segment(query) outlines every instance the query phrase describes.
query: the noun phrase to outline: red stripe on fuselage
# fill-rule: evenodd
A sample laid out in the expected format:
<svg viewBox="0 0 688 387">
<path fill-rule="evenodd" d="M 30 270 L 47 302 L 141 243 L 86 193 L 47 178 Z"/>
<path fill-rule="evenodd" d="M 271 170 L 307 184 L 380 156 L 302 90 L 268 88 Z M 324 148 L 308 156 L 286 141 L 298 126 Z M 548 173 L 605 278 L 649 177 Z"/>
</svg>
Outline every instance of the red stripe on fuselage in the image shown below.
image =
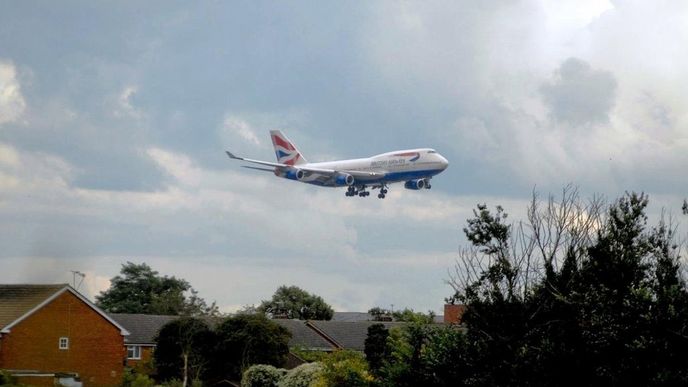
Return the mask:
<svg viewBox="0 0 688 387">
<path fill-rule="evenodd" d="M 277 145 L 281 146 L 288 150 L 292 151 L 296 149 L 288 142 L 284 140 L 276 135 L 273 135 L 272 138 L 274 144 Z"/>
</svg>

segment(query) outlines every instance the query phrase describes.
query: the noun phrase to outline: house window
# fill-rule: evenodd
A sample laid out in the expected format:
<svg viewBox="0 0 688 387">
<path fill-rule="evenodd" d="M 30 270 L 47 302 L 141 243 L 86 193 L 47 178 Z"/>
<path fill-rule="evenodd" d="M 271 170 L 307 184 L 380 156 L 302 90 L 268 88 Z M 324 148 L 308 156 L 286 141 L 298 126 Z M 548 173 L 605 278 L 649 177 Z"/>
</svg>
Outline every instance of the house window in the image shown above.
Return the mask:
<svg viewBox="0 0 688 387">
<path fill-rule="evenodd" d="M 59 349 L 61 350 L 65 350 L 69 349 L 69 338 L 67 337 L 60 337 L 59 340 Z"/>
<path fill-rule="evenodd" d="M 141 346 L 127 346 L 127 358 L 130 359 L 134 359 L 136 360 L 141 359 Z"/>
</svg>

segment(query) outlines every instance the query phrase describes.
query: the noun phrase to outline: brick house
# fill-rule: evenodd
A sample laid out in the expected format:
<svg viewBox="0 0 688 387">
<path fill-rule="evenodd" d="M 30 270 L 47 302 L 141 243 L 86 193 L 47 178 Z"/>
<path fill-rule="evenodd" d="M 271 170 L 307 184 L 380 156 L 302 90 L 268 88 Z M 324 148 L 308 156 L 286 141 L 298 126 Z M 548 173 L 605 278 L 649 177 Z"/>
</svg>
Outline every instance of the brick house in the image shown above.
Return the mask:
<svg viewBox="0 0 688 387">
<path fill-rule="evenodd" d="M 126 348 L 126 366 L 134 368 L 140 364 L 145 363 L 151 360 L 153 351 L 156 345 L 155 340 L 156 335 L 165 324 L 178 318 L 178 316 L 155 315 L 133 314 L 108 314 L 111 318 L 127 329 L 130 333 L 125 339 L 124 344 Z"/>
<path fill-rule="evenodd" d="M 70 375 L 77 376 L 85 386 L 114 386 L 120 384 L 124 367 L 125 352 L 124 339 L 129 333 L 118 323 L 70 286 L 66 284 L 52 285 L 0 285 L 0 369 L 5 369 L 20 377 L 20 381 L 27 384 L 52 386 L 61 376 Z"/>
</svg>

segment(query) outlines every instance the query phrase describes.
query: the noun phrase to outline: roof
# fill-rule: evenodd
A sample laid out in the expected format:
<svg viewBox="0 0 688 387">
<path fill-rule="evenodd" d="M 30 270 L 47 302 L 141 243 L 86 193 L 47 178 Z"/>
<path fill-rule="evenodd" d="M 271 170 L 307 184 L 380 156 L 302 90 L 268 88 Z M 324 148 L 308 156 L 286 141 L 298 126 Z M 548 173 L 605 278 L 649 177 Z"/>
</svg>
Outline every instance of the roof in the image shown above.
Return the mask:
<svg viewBox="0 0 688 387">
<path fill-rule="evenodd" d="M 334 312 L 333 316 L 331 321 L 347 321 L 351 322 L 360 321 L 370 321 L 375 320 L 373 316 L 366 312 Z"/>
<path fill-rule="evenodd" d="M 332 321 L 360 322 L 361 321 L 375 321 L 375 317 L 367 312 L 334 312 L 333 316 L 331 320 Z M 433 319 L 433 323 L 444 323 L 444 315 L 435 315 Z M 393 316 L 389 316 L 390 320 Z"/>
<path fill-rule="evenodd" d="M 332 343 L 308 326 L 306 321 L 302 320 L 280 319 L 273 319 L 272 321 L 286 328 L 292 335 L 288 345 L 291 347 L 298 347 L 311 350 L 332 350 L 337 348 L 336 344 Z"/>
<path fill-rule="evenodd" d="M 4 328 L 37 306 L 51 296 L 64 288 L 68 284 L 55 284 L 51 285 L 0 285 L 0 329 Z"/>
<path fill-rule="evenodd" d="M 399 327 L 406 325 L 404 322 L 387 322 L 365 321 L 346 322 L 344 321 L 308 321 L 308 325 L 315 330 L 326 336 L 332 340 L 341 348 L 359 351 L 363 351 L 365 346 L 365 342 L 368 332 L 368 327 L 375 324 L 383 324 L 386 328 Z"/>
<path fill-rule="evenodd" d="M 67 291 L 71 293 L 120 330 L 121 334 L 126 336 L 130 333 L 89 300 L 67 284 L 52 284 L 48 285 L 44 284 L 14 284 L 12 285 L 0 285 L 0 333 L 9 333 L 11 328 L 36 312 L 62 294 Z"/>
<path fill-rule="evenodd" d="M 131 334 L 124 340 L 128 344 L 144 344 L 155 345 L 155 337 L 162 327 L 169 322 L 179 318 L 179 316 L 159 315 L 131 314 L 110 314 L 110 317 L 126 328 Z"/>
</svg>

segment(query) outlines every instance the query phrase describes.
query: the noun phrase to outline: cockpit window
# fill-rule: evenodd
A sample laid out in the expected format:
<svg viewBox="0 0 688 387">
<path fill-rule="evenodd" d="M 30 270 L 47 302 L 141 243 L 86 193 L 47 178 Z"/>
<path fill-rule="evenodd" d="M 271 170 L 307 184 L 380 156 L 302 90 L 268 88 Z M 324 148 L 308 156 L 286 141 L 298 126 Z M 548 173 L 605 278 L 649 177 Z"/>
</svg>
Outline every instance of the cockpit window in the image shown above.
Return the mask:
<svg viewBox="0 0 688 387">
<path fill-rule="evenodd" d="M 434 150 L 431 150 L 426 153 L 430 154 L 433 154 L 438 153 Z"/>
</svg>

